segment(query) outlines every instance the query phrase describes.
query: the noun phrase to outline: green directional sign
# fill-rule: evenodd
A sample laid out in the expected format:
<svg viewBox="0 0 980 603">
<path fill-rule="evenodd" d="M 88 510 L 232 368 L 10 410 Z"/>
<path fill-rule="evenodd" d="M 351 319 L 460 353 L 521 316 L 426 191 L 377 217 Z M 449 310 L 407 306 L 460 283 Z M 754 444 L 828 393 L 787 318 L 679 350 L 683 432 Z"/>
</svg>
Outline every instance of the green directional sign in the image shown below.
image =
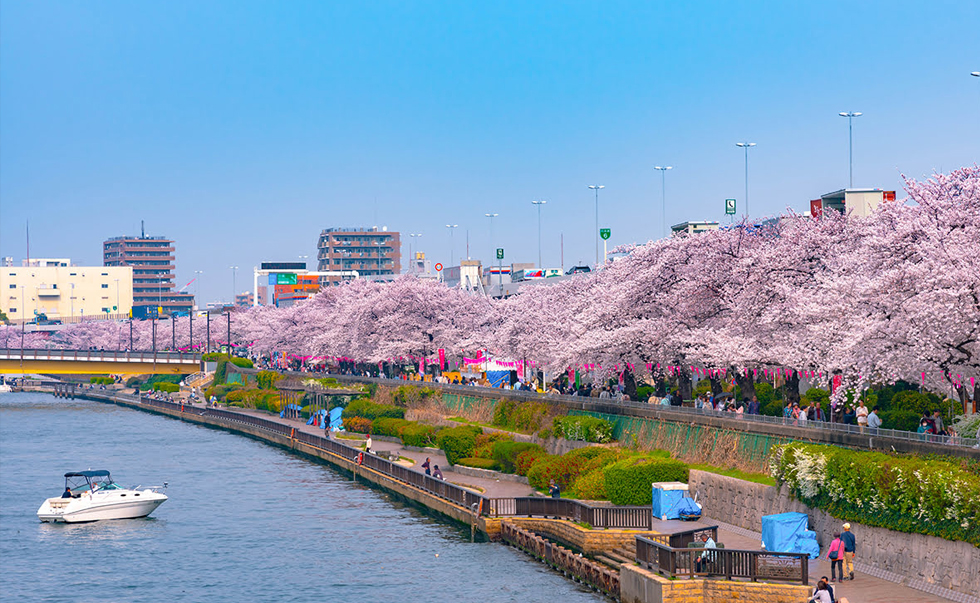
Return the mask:
<svg viewBox="0 0 980 603">
<path fill-rule="evenodd" d="M 502 248 L 497 248 L 496 251 L 496 259 L 500 259 L 500 260 L 504 259 L 504 249 Z"/>
<path fill-rule="evenodd" d="M 726 215 L 736 215 L 736 199 L 725 199 L 725 211 Z"/>
<path fill-rule="evenodd" d="M 600 236 L 603 240 L 607 240 L 610 238 L 611 234 L 611 230 L 606 228 L 602 229 L 600 229 Z"/>
</svg>

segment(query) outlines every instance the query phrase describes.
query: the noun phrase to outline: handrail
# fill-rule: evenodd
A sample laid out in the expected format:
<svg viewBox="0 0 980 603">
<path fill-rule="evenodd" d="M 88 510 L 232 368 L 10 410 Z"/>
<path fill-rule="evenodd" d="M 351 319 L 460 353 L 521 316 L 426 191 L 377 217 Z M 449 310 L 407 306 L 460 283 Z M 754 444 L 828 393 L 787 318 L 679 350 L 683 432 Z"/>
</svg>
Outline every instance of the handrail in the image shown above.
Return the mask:
<svg viewBox="0 0 980 603">
<path fill-rule="evenodd" d="M 747 578 L 754 582 L 760 579 L 771 581 L 787 581 L 806 585 L 808 581 L 808 566 L 809 556 L 805 553 L 781 552 L 719 548 L 689 548 L 672 546 L 651 538 L 636 536 L 636 560 L 643 567 L 675 578 L 680 577 L 694 578 L 701 577 Z"/>
<path fill-rule="evenodd" d="M 202 359 L 202 354 L 170 351 L 130 351 L 106 350 L 35 349 L 9 348 L 0 350 L 0 359 L 48 360 L 57 359 L 63 359 L 75 361 L 105 361 L 109 360 L 119 362 L 125 361 L 134 362 L 167 362 L 176 361 L 182 363 L 200 363 Z"/>
<path fill-rule="evenodd" d="M 797 420 L 790 418 L 743 414 L 681 406 L 668 406 L 635 401 L 617 401 L 613 399 L 598 399 L 564 395 L 510 390 L 476 385 L 461 385 L 325 373 L 308 373 L 292 371 L 282 371 L 286 375 L 314 378 L 326 377 L 349 382 L 373 383 L 390 386 L 412 385 L 435 388 L 445 392 L 461 395 L 488 395 L 520 401 L 547 401 L 558 402 L 567 407 L 584 411 L 617 413 L 624 409 L 636 411 L 638 416 L 679 421 L 690 421 L 691 416 L 698 416 L 765 425 L 803 429 L 816 429 L 843 434 L 900 440 L 907 442 L 924 442 L 963 448 L 972 448 L 980 446 L 980 439 L 960 436 L 951 437 L 880 428 L 861 427 L 856 425 L 818 421 L 809 421 L 801 425 Z"/>
</svg>

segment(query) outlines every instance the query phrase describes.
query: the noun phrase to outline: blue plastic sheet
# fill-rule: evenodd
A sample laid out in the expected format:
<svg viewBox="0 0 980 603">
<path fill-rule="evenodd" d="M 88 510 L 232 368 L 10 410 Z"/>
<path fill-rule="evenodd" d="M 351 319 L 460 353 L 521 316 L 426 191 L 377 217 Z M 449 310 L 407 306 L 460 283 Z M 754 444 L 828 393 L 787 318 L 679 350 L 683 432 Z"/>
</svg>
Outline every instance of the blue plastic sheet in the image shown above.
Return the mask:
<svg viewBox="0 0 980 603">
<path fill-rule="evenodd" d="M 785 552 L 804 553 L 808 555 L 811 560 L 819 557 L 820 549 L 815 532 L 807 529 L 808 521 L 807 514 L 792 512 L 762 517 L 762 536 L 763 544 L 767 550 L 774 552 Z"/>
<path fill-rule="evenodd" d="M 701 507 L 692 498 L 684 497 L 676 504 L 676 511 L 679 517 L 681 516 L 685 516 L 689 517 L 694 516 L 700 517 L 701 513 Z"/>
<path fill-rule="evenodd" d="M 499 387 L 503 382 L 509 384 L 510 372 L 509 370 L 505 370 L 501 371 L 486 371 L 487 378 L 491 385 L 491 387 Z"/>
<path fill-rule="evenodd" d="M 654 486 L 652 490 L 652 513 L 654 517 L 664 520 L 669 519 L 676 519 L 680 518 L 678 506 L 681 501 L 685 496 L 685 490 L 666 490 Z"/>
<path fill-rule="evenodd" d="M 343 429 L 342 416 L 343 408 L 337 407 L 330 410 L 329 415 L 329 428 L 334 431 L 342 431 Z"/>
<path fill-rule="evenodd" d="M 280 411 L 280 417 L 284 418 L 287 410 L 297 411 L 301 411 L 303 408 L 295 404 L 288 404 Z"/>
</svg>

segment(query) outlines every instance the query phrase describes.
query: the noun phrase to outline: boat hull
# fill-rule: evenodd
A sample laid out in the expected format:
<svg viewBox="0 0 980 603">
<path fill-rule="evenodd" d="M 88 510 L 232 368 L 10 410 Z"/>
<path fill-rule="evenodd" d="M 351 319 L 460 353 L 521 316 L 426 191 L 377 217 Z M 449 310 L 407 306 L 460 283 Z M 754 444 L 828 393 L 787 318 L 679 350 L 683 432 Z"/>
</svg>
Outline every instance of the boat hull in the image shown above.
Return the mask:
<svg viewBox="0 0 980 603">
<path fill-rule="evenodd" d="M 146 517 L 168 499 L 165 495 L 147 490 L 139 493 L 127 492 L 123 494 L 115 492 L 102 496 L 98 493 L 91 495 L 86 494 L 77 499 L 52 498 L 45 501 L 38 510 L 37 514 L 40 521 L 55 523 L 77 523 L 117 519 L 128 519 Z"/>
</svg>

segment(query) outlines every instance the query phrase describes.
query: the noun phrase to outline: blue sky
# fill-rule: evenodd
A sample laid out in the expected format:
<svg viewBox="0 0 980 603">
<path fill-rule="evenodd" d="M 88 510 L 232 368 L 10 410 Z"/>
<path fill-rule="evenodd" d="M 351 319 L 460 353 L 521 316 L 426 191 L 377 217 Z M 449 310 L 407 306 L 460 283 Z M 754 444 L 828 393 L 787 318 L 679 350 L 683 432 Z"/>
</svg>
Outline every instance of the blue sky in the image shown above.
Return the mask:
<svg viewBox="0 0 980 603">
<path fill-rule="evenodd" d="M 611 244 L 646 241 L 661 234 L 661 181 L 653 165 L 674 165 L 667 175 L 666 222 L 723 218 L 724 198 L 744 199 L 744 159 L 737 140 L 759 143 L 750 153 L 750 209 L 753 216 L 808 209 L 808 200 L 847 185 L 847 122 L 838 111 L 862 111 L 854 123 L 854 185 L 901 190 L 901 173 L 920 178 L 980 161 L 980 79 L 969 74 L 980 69 L 980 2 L 752 3 L 716 2 L 138 2 L 7 2 L 0 13 L 0 256 L 25 256 L 25 220 L 31 222 L 31 256 L 72 258 L 78 263 L 101 263 L 101 242 L 109 236 L 137 233 L 144 218 L 148 233 L 177 239 L 179 285 L 202 269 L 201 301 L 230 298 L 232 265 L 239 265 L 239 290 L 257 262 L 314 256 L 317 234 L 329 226 L 385 225 L 392 230 L 423 233 L 421 247 L 432 259 L 448 264 L 450 240 L 445 223 L 457 223 L 455 257 L 464 254 L 467 229 L 473 258 L 485 259 L 496 245 L 507 249 L 507 261 L 537 261 L 537 213 L 530 200 L 544 199 L 544 265 L 558 267 L 563 234 L 565 267 L 594 257 L 594 200 L 587 184 L 600 184 L 600 226 L 612 228 Z M 490 245 L 486 212 L 499 213 Z"/>
</svg>

